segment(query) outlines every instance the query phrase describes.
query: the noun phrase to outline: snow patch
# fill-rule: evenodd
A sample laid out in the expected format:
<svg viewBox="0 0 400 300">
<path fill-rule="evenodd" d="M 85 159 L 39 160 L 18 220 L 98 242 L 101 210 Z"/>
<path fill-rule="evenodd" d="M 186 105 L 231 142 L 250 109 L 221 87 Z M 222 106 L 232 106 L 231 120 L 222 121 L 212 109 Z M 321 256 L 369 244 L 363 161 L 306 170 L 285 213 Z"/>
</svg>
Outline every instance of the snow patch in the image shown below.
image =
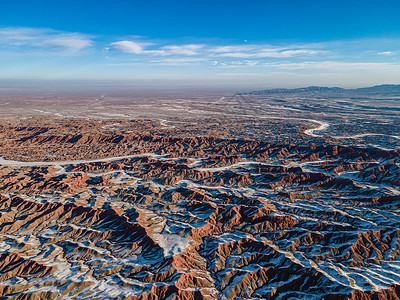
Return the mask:
<svg viewBox="0 0 400 300">
<path fill-rule="evenodd" d="M 164 251 L 164 256 L 167 257 L 171 257 L 179 254 L 183 252 L 190 244 L 189 238 L 180 236 L 175 234 L 152 234 L 152 237 L 155 241 Z"/>
</svg>

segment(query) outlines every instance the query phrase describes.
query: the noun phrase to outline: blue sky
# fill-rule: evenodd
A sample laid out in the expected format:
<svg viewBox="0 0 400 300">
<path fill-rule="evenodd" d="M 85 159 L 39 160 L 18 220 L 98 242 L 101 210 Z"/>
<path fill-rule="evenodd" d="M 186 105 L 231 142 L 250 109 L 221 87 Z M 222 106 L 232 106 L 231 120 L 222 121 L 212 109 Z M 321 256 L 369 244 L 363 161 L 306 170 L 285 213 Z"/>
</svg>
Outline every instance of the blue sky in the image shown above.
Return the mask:
<svg viewBox="0 0 400 300">
<path fill-rule="evenodd" d="M 184 1 L 73 1 L 3 1 L 0 13 L 0 79 L 103 80 L 153 81 L 158 83 L 174 81 L 178 83 L 194 84 L 227 85 L 245 87 L 290 87 L 315 84 L 322 85 L 359 86 L 384 83 L 400 83 L 400 24 L 398 16 L 400 1 L 313 1 L 303 0 L 227 1 L 223 0 L 205 1 L 188 0 Z"/>
</svg>

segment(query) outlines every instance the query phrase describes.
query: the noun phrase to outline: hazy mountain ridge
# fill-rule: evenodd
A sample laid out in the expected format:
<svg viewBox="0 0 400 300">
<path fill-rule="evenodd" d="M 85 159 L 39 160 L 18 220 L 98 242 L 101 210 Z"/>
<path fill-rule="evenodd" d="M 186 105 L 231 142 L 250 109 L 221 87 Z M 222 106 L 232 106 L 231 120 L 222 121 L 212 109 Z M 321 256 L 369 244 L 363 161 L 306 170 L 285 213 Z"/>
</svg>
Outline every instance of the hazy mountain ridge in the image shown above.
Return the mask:
<svg viewBox="0 0 400 300">
<path fill-rule="evenodd" d="M 325 94 L 336 93 L 334 94 L 341 93 L 352 93 L 361 94 L 386 93 L 390 94 L 395 93 L 400 93 L 400 85 L 390 84 L 384 84 L 382 85 L 378 85 L 370 87 L 351 89 L 346 89 L 338 87 L 328 87 L 312 86 L 292 89 L 280 88 L 262 90 L 258 91 L 254 91 L 246 93 L 240 93 L 240 95 L 250 94 L 251 95 L 279 94 L 289 94 L 312 93 L 312 94 L 319 93 Z"/>
</svg>

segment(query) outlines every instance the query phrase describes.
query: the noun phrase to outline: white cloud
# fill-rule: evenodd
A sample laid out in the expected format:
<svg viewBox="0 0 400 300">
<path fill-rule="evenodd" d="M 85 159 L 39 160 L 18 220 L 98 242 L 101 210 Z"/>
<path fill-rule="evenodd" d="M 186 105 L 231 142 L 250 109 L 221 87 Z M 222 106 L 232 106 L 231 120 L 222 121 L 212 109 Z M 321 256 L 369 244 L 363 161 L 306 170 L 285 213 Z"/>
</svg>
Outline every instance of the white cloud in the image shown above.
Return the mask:
<svg viewBox="0 0 400 300">
<path fill-rule="evenodd" d="M 293 46 L 288 46 L 284 47 L 280 46 L 262 45 L 255 45 L 245 45 L 225 46 L 221 46 L 215 47 L 210 49 L 210 52 L 218 57 L 235 58 L 249 58 L 247 59 L 256 58 L 286 58 L 298 56 L 306 56 L 329 53 L 325 51 L 313 49 L 308 49 L 307 45 Z M 313 47 L 314 45 L 308 45 Z"/>
<path fill-rule="evenodd" d="M 0 29 L 0 46 L 17 47 L 20 51 L 29 50 L 26 48 L 43 48 L 47 50 L 70 51 L 74 52 L 90 46 L 94 43 L 89 36 L 79 33 L 73 33 L 58 31 L 50 29 L 24 28 L 25 27 L 9 27 Z"/>
<path fill-rule="evenodd" d="M 74 51 L 77 51 L 84 48 L 88 47 L 93 43 L 89 40 L 75 37 L 71 36 L 62 36 L 60 37 L 46 40 L 42 43 L 43 47 L 47 45 L 50 46 L 58 47 L 66 49 L 70 49 Z"/>
<path fill-rule="evenodd" d="M 382 52 L 379 52 L 378 55 L 393 55 L 394 53 L 390 51 L 386 51 Z"/>
<path fill-rule="evenodd" d="M 211 52 L 216 53 L 238 52 L 245 52 L 252 51 L 258 48 L 254 45 L 244 45 L 246 46 L 241 45 L 237 46 L 233 45 L 229 45 L 227 46 L 220 46 L 213 48 L 210 49 Z"/>
<path fill-rule="evenodd" d="M 131 36 L 127 39 L 115 40 L 111 43 L 103 41 L 108 37 L 97 37 L 98 50 L 99 54 L 97 59 L 106 59 L 110 66 L 139 66 L 144 69 L 148 66 L 155 66 L 151 70 L 156 70 L 156 66 L 193 66 L 193 73 L 202 72 L 208 68 L 208 72 L 214 74 L 220 70 L 226 71 L 226 76 L 237 76 L 245 74 L 252 76 L 260 76 L 265 73 L 273 74 L 284 73 L 302 75 L 306 74 L 325 73 L 334 76 L 340 73 L 357 72 L 357 76 L 361 76 L 364 71 L 373 74 L 398 74 L 400 70 L 400 63 L 396 64 L 394 58 L 398 58 L 400 46 L 400 39 L 355 40 L 312 43 L 298 43 L 262 44 L 250 43 L 242 41 L 238 44 L 220 43 L 189 43 L 180 44 L 175 41 L 150 41 L 138 36 Z M 93 37 L 80 33 L 57 31 L 58 30 L 20 27 L 0 28 L 0 60 L 5 61 L 9 60 L 10 64 L 27 55 L 32 57 L 52 55 L 70 55 L 75 56 L 80 50 L 88 48 L 94 44 Z M 246 73 L 228 73 L 229 69 L 234 72 L 243 71 Z M 21 59 L 21 70 L 26 67 Z"/>
<path fill-rule="evenodd" d="M 138 41 L 141 37 L 135 37 L 136 40 L 129 40 L 112 43 L 113 47 L 123 52 L 139 55 L 157 56 L 161 57 L 166 56 L 182 57 L 189 56 L 195 56 L 206 58 L 211 61 L 219 61 L 218 65 L 233 65 L 232 60 L 239 59 L 266 62 L 270 59 L 276 61 L 285 59 L 290 62 L 300 62 L 312 58 L 316 60 L 336 60 L 341 59 L 350 60 L 355 59 L 359 60 L 362 59 L 366 62 L 373 61 L 373 55 L 392 56 L 397 55 L 397 51 L 382 51 L 385 49 L 396 49 L 400 47 L 400 39 L 390 39 L 333 41 L 327 42 L 287 44 L 248 44 L 250 43 L 231 45 L 233 44 L 184 44 L 180 45 L 174 44 L 168 44 L 143 43 Z"/>
<path fill-rule="evenodd" d="M 188 56 L 201 55 L 205 57 L 212 57 L 253 59 L 256 58 L 287 58 L 299 56 L 309 56 L 327 53 L 327 51 L 318 50 L 305 48 L 305 46 L 291 47 L 277 47 L 262 45 L 241 45 L 213 46 L 201 44 L 168 45 L 167 45 L 150 49 L 147 46 L 155 44 L 134 42 L 136 41 L 126 41 L 113 42 L 112 44 L 115 48 L 126 53 L 141 55 L 166 56 L 179 55 Z"/>
<path fill-rule="evenodd" d="M 251 60 L 245 60 L 243 61 L 233 61 L 228 64 L 221 64 L 222 67 L 227 68 L 231 68 L 246 67 L 250 67 L 255 66 L 259 64 L 259 61 Z"/>
<path fill-rule="evenodd" d="M 135 42 L 129 41 L 118 41 L 120 42 L 115 42 L 110 44 L 116 47 L 117 49 L 127 53 L 138 54 L 143 54 L 144 52 L 144 48 L 145 44 L 140 44 Z"/>
<path fill-rule="evenodd" d="M 140 43 L 132 41 L 121 41 L 117 42 L 111 43 L 115 48 L 126 53 L 142 55 L 166 56 L 171 55 L 187 55 L 187 56 L 199 54 L 199 50 L 203 48 L 203 45 L 197 44 L 175 45 L 167 45 L 160 48 L 151 50 L 145 49 L 147 46 L 154 45 L 151 43 Z"/>
<path fill-rule="evenodd" d="M 245 52 L 246 51 L 238 52 L 227 52 L 216 54 L 220 57 L 243 58 L 287 58 L 297 56 L 307 56 L 319 54 L 326 53 L 326 51 L 313 50 L 309 49 L 297 49 L 285 50 L 270 48 L 266 48 L 262 49 L 256 49 L 251 51 Z M 222 52 L 222 48 L 218 48 L 216 52 Z M 224 47 L 225 49 L 228 47 Z"/>
<path fill-rule="evenodd" d="M 188 44 L 186 45 L 172 45 L 164 46 L 162 49 L 166 51 L 166 55 L 173 55 L 177 54 L 188 55 L 196 55 L 200 53 L 198 51 L 203 48 L 203 45 L 197 44 Z"/>
</svg>

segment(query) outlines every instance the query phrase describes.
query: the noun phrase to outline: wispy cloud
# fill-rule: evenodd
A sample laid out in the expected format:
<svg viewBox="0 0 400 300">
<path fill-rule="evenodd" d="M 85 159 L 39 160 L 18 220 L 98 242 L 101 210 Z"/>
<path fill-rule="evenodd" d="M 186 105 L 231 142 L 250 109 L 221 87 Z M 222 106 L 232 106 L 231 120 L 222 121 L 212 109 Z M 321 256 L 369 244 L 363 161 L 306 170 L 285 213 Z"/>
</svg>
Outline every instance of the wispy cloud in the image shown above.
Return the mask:
<svg viewBox="0 0 400 300">
<path fill-rule="evenodd" d="M 327 53 L 327 51 L 325 51 L 314 49 L 306 49 L 287 47 L 274 47 L 262 45 L 248 45 L 244 46 L 227 46 L 217 47 L 209 50 L 217 56 L 221 57 L 242 58 L 285 58 L 299 56 L 308 56 Z"/>
<path fill-rule="evenodd" d="M 372 40 L 335 41 L 327 42 L 288 44 L 252 44 L 247 42 L 243 44 L 217 44 L 195 43 L 178 45 L 171 43 L 147 41 L 139 36 L 134 39 L 115 42 L 111 44 L 111 49 L 118 50 L 113 52 L 118 58 L 118 51 L 135 55 L 136 63 L 142 66 L 155 69 L 159 66 L 178 66 L 172 70 L 177 71 L 179 66 L 190 66 L 195 70 L 207 70 L 216 76 L 261 77 L 270 74 L 295 74 L 299 75 L 324 74 L 343 74 L 344 78 L 350 74 L 359 76 L 365 73 L 375 74 L 381 78 L 383 74 L 391 74 L 395 77 L 400 71 L 400 64 L 396 60 L 397 54 L 400 47 L 400 40 L 392 40 L 386 39 L 378 41 Z M 116 65 L 128 67 L 129 63 Z"/>
<path fill-rule="evenodd" d="M 157 56 L 180 55 L 187 55 L 185 56 L 195 55 L 199 54 L 199 50 L 203 48 L 203 45 L 199 44 L 174 45 L 168 45 L 155 49 L 148 49 L 147 47 L 155 44 L 151 43 L 145 43 L 123 40 L 125 41 L 120 41 L 111 43 L 115 48 L 126 53 L 141 55 L 153 55 Z"/>
<path fill-rule="evenodd" d="M 213 76 L 253 76 L 253 78 L 278 74 L 291 74 L 299 77 L 309 75 L 317 79 L 321 76 L 335 76 L 350 79 L 367 73 L 380 78 L 389 77 L 397 78 L 400 73 L 400 39 L 373 39 L 347 40 L 307 43 L 295 43 L 283 42 L 275 43 L 240 41 L 235 44 L 222 40 L 199 41 L 189 40 L 159 40 L 132 35 L 128 37 L 102 36 L 93 37 L 79 32 L 68 32 L 42 28 L 8 27 L 0 29 L 0 74 L 8 78 L 10 73 L 25 76 L 28 70 L 33 74 L 42 68 L 54 73 L 67 70 L 72 74 L 81 68 L 94 75 L 101 77 L 102 72 L 108 76 L 140 76 L 144 74 L 157 77 L 163 72 L 167 74 L 171 73 L 184 78 L 189 74 L 207 79 Z M 88 48 L 90 51 L 81 51 Z"/>
<path fill-rule="evenodd" d="M 120 51 L 127 53 L 136 54 L 142 55 L 140 54 L 155 54 L 154 51 L 145 50 L 146 45 L 147 46 L 152 44 L 148 43 L 142 43 L 130 41 L 120 41 L 116 42 L 110 44 Z"/>
<path fill-rule="evenodd" d="M 9 27 L 7 28 L 0 28 L 0 47 L 7 48 L 11 47 L 16 48 L 22 51 L 27 50 L 31 51 L 33 49 L 44 49 L 52 51 L 70 51 L 75 52 L 87 47 L 91 46 L 93 42 L 89 36 L 84 34 L 58 31 L 50 29 L 27 28 L 23 27 Z"/>
<path fill-rule="evenodd" d="M 255 60 L 245 60 L 241 61 L 236 60 L 228 63 L 219 63 L 219 65 L 217 61 L 214 65 L 217 65 L 224 68 L 238 68 L 251 67 L 255 66 L 260 65 L 260 62 Z"/>
<path fill-rule="evenodd" d="M 124 40 L 112 43 L 110 44 L 117 49 L 126 53 L 141 55 L 153 55 L 157 56 L 180 55 L 190 56 L 197 55 L 212 57 L 241 58 L 286 58 L 298 56 L 309 56 L 326 53 L 326 51 L 315 49 L 308 49 L 303 46 L 295 47 L 274 47 L 267 45 L 249 45 L 239 46 L 235 45 L 221 46 L 216 46 L 200 44 L 168 45 L 157 47 L 152 43 L 145 43 L 141 42 Z M 150 50 L 148 46 L 154 46 Z"/>
<path fill-rule="evenodd" d="M 160 58 L 154 59 L 147 61 L 144 62 L 139 59 L 133 60 L 133 61 L 114 63 L 110 63 L 107 65 L 114 66 L 137 66 L 141 65 L 144 66 L 149 65 L 172 66 L 182 66 L 197 65 L 201 63 L 204 63 L 209 65 L 213 65 L 217 62 L 211 61 L 205 58 L 191 58 L 187 57 L 185 58 Z"/>
<path fill-rule="evenodd" d="M 212 61 L 208 61 L 207 59 L 203 58 L 165 58 L 167 59 L 163 59 L 151 60 L 150 63 L 154 64 L 170 66 L 174 66 L 191 65 L 198 64 L 204 62 L 208 62 L 211 64 L 215 63 Z"/>
<path fill-rule="evenodd" d="M 200 50 L 204 47 L 204 45 L 198 44 L 189 44 L 185 45 L 171 45 L 165 46 L 161 49 L 168 55 L 198 55 Z"/>
<path fill-rule="evenodd" d="M 384 62 L 380 63 L 366 62 L 352 62 L 330 61 L 304 61 L 306 62 L 290 63 L 266 63 L 262 66 L 269 67 L 278 69 L 293 70 L 311 70 L 334 71 L 384 71 L 388 70 L 393 71 L 400 71 L 400 63 L 390 63 Z"/>
</svg>

